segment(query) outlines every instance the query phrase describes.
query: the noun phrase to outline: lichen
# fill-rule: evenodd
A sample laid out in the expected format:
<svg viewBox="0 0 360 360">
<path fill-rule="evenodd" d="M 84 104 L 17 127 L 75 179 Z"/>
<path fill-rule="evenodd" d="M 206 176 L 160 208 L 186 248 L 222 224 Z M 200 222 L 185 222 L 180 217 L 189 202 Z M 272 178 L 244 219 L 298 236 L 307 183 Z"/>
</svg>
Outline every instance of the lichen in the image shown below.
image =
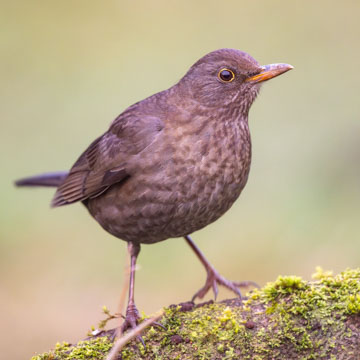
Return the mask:
<svg viewBox="0 0 360 360">
<path fill-rule="evenodd" d="M 355 351 L 357 333 L 353 333 L 349 321 L 360 318 L 360 269 L 345 271 L 335 276 L 318 268 L 314 277 L 317 281 L 307 282 L 296 276 L 280 277 L 274 282 L 268 284 L 263 288 L 252 291 L 241 307 L 239 300 L 234 299 L 219 303 L 209 303 L 194 307 L 189 303 L 185 306 L 171 306 L 167 308 L 161 322 L 167 331 L 152 327 L 144 331 L 143 338 L 146 344 L 146 350 L 135 339 L 122 350 L 122 359 L 239 359 L 309 359 L 333 358 L 339 351 Z M 104 359 L 112 344 L 108 337 L 102 337 L 80 343 L 73 347 L 68 344 L 57 345 L 54 351 L 33 357 L 32 360 Z M 342 339 L 346 340 L 346 350 L 342 348 L 343 344 L 337 345 Z"/>
</svg>

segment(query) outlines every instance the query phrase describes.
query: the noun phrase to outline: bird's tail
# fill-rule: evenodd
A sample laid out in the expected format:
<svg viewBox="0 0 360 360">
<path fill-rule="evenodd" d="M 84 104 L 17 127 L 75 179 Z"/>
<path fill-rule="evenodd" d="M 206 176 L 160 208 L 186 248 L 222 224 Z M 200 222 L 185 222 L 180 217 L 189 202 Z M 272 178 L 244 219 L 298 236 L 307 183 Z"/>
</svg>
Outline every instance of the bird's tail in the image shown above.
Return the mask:
<svg viewBox="0 0 360 360">
<path fill-rule="evenodd" d="M 57 187 L 61 184 L 68 174 L 67 170 L 62 172 L 58 172 L 46 173 L 34 176 L 21 179 L 20 179 L 14 182 L 16 186 L 41 187 Z"/>
</svg>

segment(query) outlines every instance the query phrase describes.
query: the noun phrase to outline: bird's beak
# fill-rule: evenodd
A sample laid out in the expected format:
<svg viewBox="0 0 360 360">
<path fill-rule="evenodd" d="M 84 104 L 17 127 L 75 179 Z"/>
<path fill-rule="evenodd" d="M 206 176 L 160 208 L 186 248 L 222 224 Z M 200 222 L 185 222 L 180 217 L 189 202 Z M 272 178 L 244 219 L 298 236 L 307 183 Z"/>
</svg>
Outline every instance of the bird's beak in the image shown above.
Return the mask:
<svg viewBox="0 0 360 360">
<path fill-rule="evenodd" d="M 262 71 L 258 74 L 250 77 L 245 80 L 247 82 L 253 83 L 257 83 L 265 81 L 275 77 L 284 73 L 294 68 L 293 67 L 293 66 L 288 64 L 280 63 L 275 63 L 277 64 L 273 64 L 262 66 Z"/>
</svg>

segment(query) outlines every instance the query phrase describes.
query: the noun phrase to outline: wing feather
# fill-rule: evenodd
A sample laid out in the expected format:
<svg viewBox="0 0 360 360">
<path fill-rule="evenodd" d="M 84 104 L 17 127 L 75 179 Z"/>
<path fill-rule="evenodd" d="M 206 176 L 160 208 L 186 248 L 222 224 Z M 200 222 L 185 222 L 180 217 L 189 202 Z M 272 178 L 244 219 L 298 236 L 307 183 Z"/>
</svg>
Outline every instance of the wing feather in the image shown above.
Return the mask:
<svg viewBox="0 0 360 360">
<path fill-rule="evenodd" d="M 125 181 L 130 175 L 127 170 L 127 164 L 133 156 L 138 154 L 148 147 L 162 130 L 164 126 L 161 120 L 152 116 L 141 116 L 133 110 L 135 108 L 130 108 L 117 118 L 112 124 L 107 132 L 95 140 L 79 158 L 72 167 L 68 175 L 60 185 L 57 190 L 51 204 L 54 207 L 65 205 L 95 197 L 100 195 L 113 185 Z"/>
</svg>

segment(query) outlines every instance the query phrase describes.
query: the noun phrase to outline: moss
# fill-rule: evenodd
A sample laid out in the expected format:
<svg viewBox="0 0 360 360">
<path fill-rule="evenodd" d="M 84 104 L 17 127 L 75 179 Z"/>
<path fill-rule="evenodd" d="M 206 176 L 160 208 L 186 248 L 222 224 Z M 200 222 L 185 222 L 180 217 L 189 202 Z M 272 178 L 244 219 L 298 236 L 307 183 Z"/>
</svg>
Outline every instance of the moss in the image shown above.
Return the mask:
<svg viewBox="0 0 360 360">
<path fill-rule="evenodd" d="M 112 347 L 112 344 L 107 337 L 98 337 L 100 338 L 93 339 L 86 341 L 81 341 L 74 347 L 69 344 L 65 342 L 61 344 L 58 343 L 53 351 L 49 353 L 46 353 L 32 357 L 32 360 L 71 360 L 78 360 L 82 359 L 91 360 L 100 360 L 105 359 L 107 354 Z"/>
<path fill-rule="evenodd" d="M 249 294 L 249 298 L 240 306 L 239 301 L 231 300 L 221 303 L 211 303 L 184 310 L 184 306 L 171 306 L 165 310 L 165 314 L 161 321 L 166 331 L 151 327 L 144 332 L 143 338 L 148 348 L 144 349 L 135 340 L 122 351 L 122 359 L 265 359 L 269 358 L 284 359 L 307 359 L 330 358 L 339 351 L 344 354 L 342 344 L 338 345 L 340 338 L 346 340 L 346 351 L 352 352 L 352 345 L 359 333 L 354 333 L 348 323 L 350 319 L 360 315 L 360 270 L 347 270 L 335 276 L 319 268 L 314 276 L 315 282 L 307 282 L 296 276 L 280 277 L 274 282 L 268 284 L 262 289 L 256 290 Z M 80 343 L 73 347 L 68 344 L 57 345 L 54 351 L 34 357 L 33 360 L 103 359 L 112 345 L 106 336 Z"/>
<path fill-rule="evenodd" d="M 275 282 L 267 284 L 263 289 L 257 290 L 253 293 L 249 302 L 259 301 L 266 305 L 266 314 L 272 314 L 269 325 L 281 329 L 281 333 L 274 334 L 271 341 L 277 340 L 281 343 L 286 339 L 292 342 L 297 351 L 314 349 L 314 352 L 310 351 L 308 356 L 314 357 L 317 350 L 321 345 L 317 339 L 316 329 L 321 329 L 321 336 L 329 336 L 345 326 L 343 321 L 347 315 L 360 315 L 360 270 L 347 270 L 336 276 L 319 268 L 313 277 L 319 281 L 312 283 L 307 283 L 297 277 L 279 277 Z M 332 342 L 328 342 L 327 346 L 330 350 L 335 347 L 336 339 Z"/>
</svg>

